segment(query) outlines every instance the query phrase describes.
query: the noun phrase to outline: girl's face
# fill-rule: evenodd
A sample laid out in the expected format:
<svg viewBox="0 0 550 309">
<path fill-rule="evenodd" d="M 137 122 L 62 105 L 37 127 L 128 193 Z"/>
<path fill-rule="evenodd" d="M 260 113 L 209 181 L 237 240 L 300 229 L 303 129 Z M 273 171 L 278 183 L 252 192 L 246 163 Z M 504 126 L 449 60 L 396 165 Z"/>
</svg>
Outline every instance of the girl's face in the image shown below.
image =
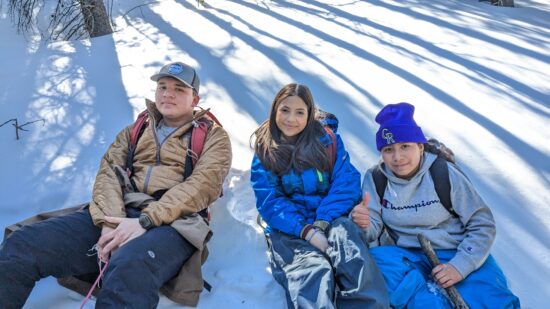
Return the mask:
<svg viewBox="0 0 550 309">
<path fill-rule="evenodd" d="M 308 119 L 308 110 L 304 101 L 299 96 L 289 96 L 281 101 L 278 106 L 276 112 L 276 125 L 286 139 L 292 142 L 296 140 L 298 136 L 306 127 Z"/>
<path fill-rule="evenodd" d="M 409 179 L 413 177 L 419 169 L 420 163 L 424 148 L 424 144 L 414 143 L 396 143 L 382 148 L 381 152 L 383 161 L 398 178 Z"/>
</svg>

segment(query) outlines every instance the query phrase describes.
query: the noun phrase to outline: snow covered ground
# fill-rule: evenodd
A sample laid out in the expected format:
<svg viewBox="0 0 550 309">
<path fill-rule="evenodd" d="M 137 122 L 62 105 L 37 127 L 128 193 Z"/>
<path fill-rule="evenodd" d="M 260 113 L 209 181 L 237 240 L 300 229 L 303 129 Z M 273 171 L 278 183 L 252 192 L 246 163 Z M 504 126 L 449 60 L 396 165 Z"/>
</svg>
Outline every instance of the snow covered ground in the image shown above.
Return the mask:
<svg viewBox="0 0 550 309">
<path fill-rule="evenodd" d="M 88 201 L 100 158 L 116 134 L 144 108 L 144 98 L 152 98 L 155 84 L 148 78 L 168 61 L 183 61 L 197 66 L 201 79 L 202 107 L 211 107 L 231 136 L 234 152 L 233 166 L 224 188 L 225 195 L 212 207 L 214 236 L 210 245 L 211 255 L 204 267 L 205 277 L 214 287 L 211 293 L 203 292 L 198 308 L 285 308 L 284 293 L 270 275 L 263 236 L 255 223 L 256 212 L 249 182 L 249 167 L 252 155 L 248 140 L 253 131 L 267 116 L 272 99 L 281 86 L 293 81 L 309 85 L 320 108 L 338 114 L 340 128 L 354 164 L 362 172 L 379 160 L 374 141 L 375 115 L 384 104 L 406 101 L 417 106 L 416 118 L 426 134 L 442 140 L 455 151 L 461 165 L 492 208 L 497 221 L 497 237 L 493 252 L 508 278 L 512 290 L 520 297 L 523 308 L 547 308 L 550 295 L 550 131 L 550 3 L 542 0 L 516 0 L 517 8 L 496 7 L 474 0 L 391 1 L 309 0 L 298 1 L 208 0 L 206 5 L 198 7 L 195 0 L 171 0 L 146 2 L 131 0 L 114 2 L 113 13 L 118 30 L 114 34 L 86 41 L 47 43 L 34 36 L 17 36 L 3 5 L 0 17 L 0 123 L 16 117 L 20 123 L 42 119 L 46 121 L 28 125 L 17 141 L 11 123 L 0 128 L 0 226 L 5 226 L 41 211 L 56 209 Z M 24 308 L 76 308 L 84 298 L 60 287 L 50 278 L 39 282 Z M 162 296 L 159 308 L 170 308 L 178 306 Z"/>
</svg>

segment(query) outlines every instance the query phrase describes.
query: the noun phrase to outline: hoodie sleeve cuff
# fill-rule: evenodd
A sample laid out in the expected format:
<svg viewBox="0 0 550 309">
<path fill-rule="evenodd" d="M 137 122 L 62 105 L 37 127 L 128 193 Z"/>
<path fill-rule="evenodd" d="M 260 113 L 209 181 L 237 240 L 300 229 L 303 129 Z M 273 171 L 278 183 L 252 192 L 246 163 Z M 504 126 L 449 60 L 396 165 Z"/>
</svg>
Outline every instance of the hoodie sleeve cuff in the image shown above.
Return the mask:
<svg viewBox="0 0 550 309">
<path fill-rule="evenodd" d="M 461 275 L 462 275 L 463 279 L 467 277 L 470 273 L 474 271 L 476 268 L 474 263 L 467 260 L 468 259 L 457 257 L 459 256 L 456 256 L 448 262 L 450 264 L 456 268 Z"/>
</svg>

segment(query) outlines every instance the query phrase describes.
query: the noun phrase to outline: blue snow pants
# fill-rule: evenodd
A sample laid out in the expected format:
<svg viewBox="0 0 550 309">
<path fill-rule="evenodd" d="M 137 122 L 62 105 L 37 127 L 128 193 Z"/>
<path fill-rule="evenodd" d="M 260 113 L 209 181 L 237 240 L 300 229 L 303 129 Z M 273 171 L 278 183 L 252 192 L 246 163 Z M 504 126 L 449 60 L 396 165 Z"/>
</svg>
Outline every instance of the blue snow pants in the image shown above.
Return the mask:
<svg viewBox="0 0 550 309">
<path fill-rule="evenodd" d="M 88 255 L 100 236 L 102 230 L 94 225 L 87 208 L 76 212 L 28 225 L 12 233 L 0 247 L 0 309 L 22 308 L 37 281 L 48 276 L 64 277 L 94 273 L 98 272 L 97 255 Z M 96 302 L 96 308 L 156 308 L 159 300 L 159 291 L 162 285 L 177 274 L 184 263 L 196 249 L 172 227 L 164 225 L 153 228 L 119 248 L 112 256 L 102 281 L 101 291 Z M 134 209 L 126 209 L 129 217 L 139 216 L 139 211 Z"/>
<path fill-rule="evenodd" d="M 421 249 L 408 249 L 395 246 L 381 246 L 370 249 L 372 255 L 382 272 L 389 291 L 391 306 L 396 309 L 403 308 L 413 309 L 418 308 L 454 308 L 442 293 L 442 288 L 437 285 L 432 278 L 431 273 L 432 268 L 427 258 Z M 513 308 L 520 308 L 520 301 L 509 289 L 504 275 L 492 256 L 489 256 L 482 266 L 455 285 L 461 295 L 470 308 L 498 308 L 502 309 Z M 436 254 L 442 263 L 446 263 L 455 256 L 457 250 L 436 250 Z"/>
<path fill-rule="evenodd" d="M 363 234 L 355 224 L 347 218 L 343 217 L 335 220 L 328 231 L 327 236 L 329 247 L 325 255 L 305 240 L 272 230 L 268 237 L 268 244 L 270 251 L 270 262 L 273 276 L 276 280 L 285 290 L 288 308 L 337 308 L 341 309 L 352 308 L 389 308 L 388 297 L 383 277 L 367 249 Z"/>
</svg>

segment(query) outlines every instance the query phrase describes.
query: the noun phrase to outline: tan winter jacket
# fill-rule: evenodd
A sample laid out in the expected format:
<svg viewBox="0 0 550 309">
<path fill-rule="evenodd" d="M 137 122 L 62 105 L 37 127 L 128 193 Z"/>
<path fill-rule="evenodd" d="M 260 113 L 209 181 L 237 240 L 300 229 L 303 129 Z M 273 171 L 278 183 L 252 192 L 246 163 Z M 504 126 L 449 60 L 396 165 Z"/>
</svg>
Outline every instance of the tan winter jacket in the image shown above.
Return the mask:
<svg viewBox="0 0 550 309">
<path fill-rule="evenodd" d="M 183 176 L 190 135 L 191 121 L 178 128 L 160 145 L 153 129 L 162 117 L 152 101 L 146 101 L 151 121 L 139 139 L 136 148 L 133 162 L 135 171 L 132 177 L 139 191 L 151 195 L 160 190 L 169 190 L 157 201 L 152 202 L 142 211 L 150 216 L 155 226 L 170 224 L 184 237 L 197 248 L 197 252 L 184 265 L 177 276 L 163 287 L 162 292 L 173 301 L 189 306 L 196 306 L 203 287 L 203 282 L 200 268 L 209 253 L 205 246 L 212 233 L 202 217 L 195 214 L 210 205 L 220 196 L 222 185 L 231 165 L 232 154 L 229 137 L 223 128 L 215 124 L 208 131 L 202 153 L 196 164 L 191 175 L 183 183 Z M 93 190 L 93 197 L 89 208 L 95 225 L 100 226 L 106 224 L 103 216 L 126 217 L 121 186 L 114 171 L 114 165 L 125 167 L 132 124 L 119 134 L 102 159 Z M 194 119 L 201 118 L 204 112 L 195 112 Z"/>
</svg>

